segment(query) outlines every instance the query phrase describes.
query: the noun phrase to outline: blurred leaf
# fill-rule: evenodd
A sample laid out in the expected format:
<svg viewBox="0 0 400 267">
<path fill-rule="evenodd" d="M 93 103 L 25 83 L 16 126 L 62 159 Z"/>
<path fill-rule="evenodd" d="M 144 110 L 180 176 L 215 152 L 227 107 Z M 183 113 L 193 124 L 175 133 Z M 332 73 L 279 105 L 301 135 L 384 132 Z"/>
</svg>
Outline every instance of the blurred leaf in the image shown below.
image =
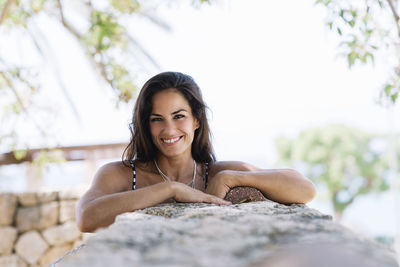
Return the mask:
<svg viewBox="0 0 400 267">
<path fill-rule="evenodd" d="M 125 30 L 123 26 L 118 23 L 114 15 L 107 13 L 101 12 L 93 9 L 91 19 L 92 17 L 92 25 L 87 33 L 84 38 L 86 44 L 90 47 L 94 47 L 96 51 L 103 51 L 108 49 L 113 46 L 122 46 L 126 43 L 126 38 L 124 38 L 124 34 Z"/>
<path fill-rule="evenodd" d="M 65 158 L 64 158 L 62 150 L 56 149 L 52 150 L 41 150 L 37 156 L 36 156 L 32 162 L 32 163 L 40 168 L 40 169 L 47 168 L 50 163 L 61 163 L 65 162 Z"/>
<path fill-rule="evenodd" d="M 31 8 L 34 13 L 37 13 L 44 9 L 45 0 L 31 0 L 30 4 Z"/>
<path fill-rule="evenodd" d="M 396 103 L 396 101 L 398 97 L 398 92 L 394 93 L 392 96 L 391 94 L 391 99 L 393 103 Z"/>
<path fill-rule="evenodd" d="M 23 150 L 14 150 L 12 151 L 14 156 L 16 160 L 20 160 L 26 157 L 27 153 L 27 149 Z"/>
<path fill-rule="evenodd" d="M 138 11 L 140 8 L 140 4 L 138 1 L 134 0 L 112 0 L 111 3 L 112 6 L 119 11 L 123 13 L 126 13 L 131 14 L 134 12 Z"/>
<path fill-rule="evenodd" d="M 358 62 L 365 64 L 371 63 L 374 64 L 376 55 L 387 54 L 387 57 L 397 58 L 398 45 L 400 42 L 400 35 L 397 23 L 398 23 L 397 15 L 386 2 L 381 0 L 375 1 L 360 1 L 356 2 L 336 0 L 332 0 L 327 3 L 327 1 L 316 1 L 316 4 L 324 5 L 326 10 L 326 21 L 328 21 L 329 29 L 335 31 L 338 35 L 339 41 L 340 55 L 345 56 L 350 69 Z M 381 97 L 386 97 L 388 102 L 398 101 L 397 95 L 389 94 L 385 92 Z M 393 69 L 400 69 L 400 62 L 393 63 Z M 382 18 L 388 16 L 387 20 Z M 377 50 L 377 54 L 372 52 Z"/>
<path fill-rule="evenodd" d="M 358 55 L 353 51 L 351 52 L 347 55 L 347 57 L 349 68 L 350 68 L 354 65 L 355 61 L 358 57 Z"/>
<path fill-rule="evenodd" d="M 388 95 L 388 97 L 392 94 L 390 93 L 392 88 L 393 88 L 393 86 L 389 84 L 388 84 L 384 87 L 384 91 L 387 97 Z"/>
</svg>

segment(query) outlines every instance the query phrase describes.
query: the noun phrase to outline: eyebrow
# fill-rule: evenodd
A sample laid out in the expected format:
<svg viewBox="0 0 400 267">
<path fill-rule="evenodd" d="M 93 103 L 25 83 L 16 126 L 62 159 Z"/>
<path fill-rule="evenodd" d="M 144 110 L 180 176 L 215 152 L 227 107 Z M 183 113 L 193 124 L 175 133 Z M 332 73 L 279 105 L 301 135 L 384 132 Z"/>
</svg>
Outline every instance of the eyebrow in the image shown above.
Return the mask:
<svg viewBox="0 0 400 267">
<path fill-rule="evenodd" d="M 174 115 L 180 112 L 184 111 L 185 112 L 189 112 L 187 110 L 183 109 L 179 109 L 179 110 L 172 112 L 171 115 Z M 151 113 L 151 116 L 157 116 L 162 117 L 162 115 L 154 113 Z"/>
</svg>

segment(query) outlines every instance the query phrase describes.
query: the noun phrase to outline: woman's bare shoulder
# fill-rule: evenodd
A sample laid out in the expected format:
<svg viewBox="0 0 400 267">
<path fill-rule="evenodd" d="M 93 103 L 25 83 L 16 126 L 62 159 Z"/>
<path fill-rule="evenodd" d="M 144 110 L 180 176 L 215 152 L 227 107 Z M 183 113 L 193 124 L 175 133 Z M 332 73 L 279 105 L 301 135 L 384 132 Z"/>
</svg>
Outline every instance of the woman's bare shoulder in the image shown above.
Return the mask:
<svg viewBox="0 0 400 267">
<path fill-rule="evenodd" d="M 217 173 L 221 171 L 227 170 L 246 171 L 255 171 L 260 170 L 260 169 L 251 164 L 245 162 L 239 161 L 218 161 L 211 164 L 210 165 L 210 176 L 214 176 Z"/>
<path fill-rule="evenodd" d="M 104 165 L 96 172 L 92 185 L 92 188 L 94 188 L 111 192 L 117 192 L 124 191 L 125 188 L 127 188 L 129 181 L 129 176 L 132 171 L 129 165 L 129 163 L 125 165 L 122 161 L 114 161 L 116 162 L 111 162 Z"/>
</svg>

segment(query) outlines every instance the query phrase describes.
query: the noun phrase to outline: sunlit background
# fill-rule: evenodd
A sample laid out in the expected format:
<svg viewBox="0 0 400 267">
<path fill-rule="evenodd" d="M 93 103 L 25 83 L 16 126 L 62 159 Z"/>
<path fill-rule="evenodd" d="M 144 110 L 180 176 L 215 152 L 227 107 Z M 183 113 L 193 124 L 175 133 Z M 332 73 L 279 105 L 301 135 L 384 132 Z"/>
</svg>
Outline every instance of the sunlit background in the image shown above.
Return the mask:
<svg viewBox="0 0 400 267">
<path fill-rule="evenodd" d="M 209 116 L 214 138 L 214 147 L 218 160 L 238 160 L 248 162 L 262 168 L 293 167 L 306 174 L 306 167 L 301 164 L 285 164 L 279 157 L 276 141 L 279 137 L 296 138 L 300 132 L 333 124 L 342 124 L 372 135 L 381 136 L 376 145 L 376 151 L 387 151 L 392 144 L 388 137 L 398 133 L 400 129 L 400 110 L 398 105 L 389 109 L 379 104 L 379 94 L 388 73 L 388 58 L 384 55 L 375 58 L 374 65 L 355 64 L 350 71 L 346 58 L 340 55 L 338 37 L 326 27 L 326 12 L 322 6 L 316 6 L 314 0 L 298 1 L 230 0 L 206 4 L 180 3 L 173 1 L 153 5 L 151 10 L 169 27 L 162 28 L 150 20 L 139 16 L 133 16 L 129 21 L 129 30 L 136 40 L 156 62 L 152 64 L 145 56 L 139 55 L 130 63 L 138 66 L 134 75 L 139 87 L 148 79 L 159 72 L 169 70 L 183 72 L 192 76 L 200 86 L 209 109 Z M 81 47 L 71 35 L 45 15 L 39 15 L 34 21 L 34 27 L 44 34 L 49 47 L 43 52 L 47 60 L 37 79 L 43 84 L 39 102 L 44 106 L 54 104 L 58 108 L 50 113 L 49 138 L 44 141 L 42 137 L 19 123 L 17 128 L 21 133 L 20 147 L 66 146 L 123 143 L 129 140 L 128 124 L 131 118 L 133 102 L 116 106 L 115 95 L 109 87 L 96 76 Z M 394 239 L 397 229 L 395 214 L 395 195 L 390 189 L 382 193 L 371 193 L 359 196 L 344 211 L 340 222 L 361 234 L 390 244 Z M 44 171 L 42 187 L 56 189 L 76 186 L 87 182 L 87 167 L 81 160 L 62 163 L 50 163 Z M 3 33 L 0 39 L 0 51 L 4 57 L 29 64 L 38 61 L 33 44 L 25 42 L 23 37 L 13 33 L 7 35 Z M 0 165 L 0 191 L 30 191 L 26 178 L 26 166 L 22 164 Z M 308 205 L 328 214 L 335 214 L 325 185 L 316 183 L 319 195 Z M 67 88 L 76 110 L 65 99 L 60 86 L 60 82 Z M 79 4 L 75 1 L 65 3 L 65 10 L 78 8 Z M 9 152 L 12 148 L 6 143 L 0 143 L 1 153 Z M 119 157 L 97 161 L 97 167 Z M 76 24 L 84 28 L 86 24 L 76 15 Z M 4 131 L 6 124 L 2 124 L 0 131 Z M 72 11 L 69 20 L 75 19 Z"/>
</svg>

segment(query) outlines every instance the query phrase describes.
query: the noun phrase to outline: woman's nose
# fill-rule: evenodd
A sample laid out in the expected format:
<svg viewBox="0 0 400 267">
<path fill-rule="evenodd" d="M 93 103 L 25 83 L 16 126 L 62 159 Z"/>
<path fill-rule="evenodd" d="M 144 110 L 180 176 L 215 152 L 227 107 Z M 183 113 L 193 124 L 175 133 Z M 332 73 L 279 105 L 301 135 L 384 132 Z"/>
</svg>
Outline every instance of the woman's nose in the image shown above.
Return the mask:
<svg viewBox="0 0 400 267">
<path fill-rule="evenodd" d="M 173 121 L 166 120 L 165 122 L 164 133 L 170 134 L 168 133 L 174 133 L 175 131 L 175 123 L 174 125 Z"/>
</svg>

